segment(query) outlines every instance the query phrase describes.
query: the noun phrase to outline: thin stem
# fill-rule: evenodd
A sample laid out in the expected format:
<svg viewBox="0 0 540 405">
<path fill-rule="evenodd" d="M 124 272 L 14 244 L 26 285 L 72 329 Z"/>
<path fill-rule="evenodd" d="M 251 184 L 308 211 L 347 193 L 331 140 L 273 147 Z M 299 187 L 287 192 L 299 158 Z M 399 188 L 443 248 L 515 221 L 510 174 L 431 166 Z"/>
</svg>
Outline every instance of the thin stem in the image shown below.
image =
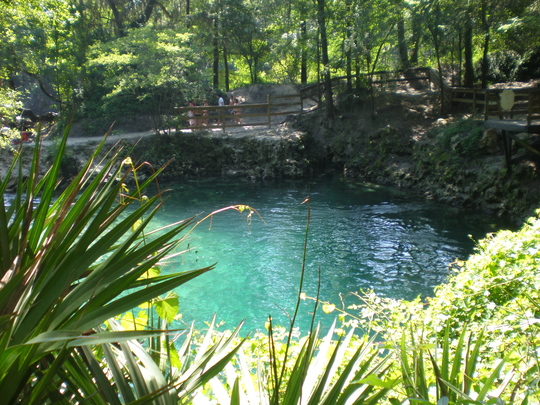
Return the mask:
<svg viewBox="0 0 540 405">
<path fill-rule="evenodd" d="M 304 283 L 305 273 L 305 268 L 307 257 L 307 246 L 309 231 L 311 214 L 310 207 L 310 199 L 308 196 L 301 204 L 307 203 L 307 217 L 305 235 L 304 239 L 303 254 L 301 270 L 301 275 L 299 284 L 299 288 L 297 296 L 297 300 L 293 316 L 291 320 L 287 340 L 281 371 L 276 386 L 276 393 L 278 392 L 285 373 L 288 354 L 292 339 L 293 329 L 297 316 L 302 298 L 301 297 Z M 312 332 L 313 320 L 312 323 L 310 332 Z"/>
</svg>

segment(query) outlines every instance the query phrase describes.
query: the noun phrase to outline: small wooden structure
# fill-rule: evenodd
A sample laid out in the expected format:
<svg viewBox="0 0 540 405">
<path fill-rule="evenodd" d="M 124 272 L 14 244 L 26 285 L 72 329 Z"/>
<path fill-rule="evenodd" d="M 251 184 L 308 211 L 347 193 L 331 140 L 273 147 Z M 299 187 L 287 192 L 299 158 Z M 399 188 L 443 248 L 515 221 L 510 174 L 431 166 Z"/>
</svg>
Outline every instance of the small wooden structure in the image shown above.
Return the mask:
<svg viewBox="0 0 540 405">
<path fill-rule="evenodd" d="M 534 153 L 540 155 L 539 151 L 520 139 L 515 135 L 521 133 L 533 133 L 540 134 L 540 88 L 498 89 L 475 89 L 451 88 L 451 103 L 458 103 L 471 104 L 474 115 L 478 113 L 479 107 L 483 107 L 484 125 L 485 129 L 494 129 L 501 132 L 507 168 L 511 171 L 511 153 L 513 140 L 517 142 Z"/>
<path fill-rule="evenodd" d="M 513 140 L 515 141 L 534 153 L 540 155 L 540 152 L 516 136 L 519 133 L 535 133 L 540 134 L 540 89 L 504 89 L 496 92 L 491 91 L 486 94 L 486 107 L 484 127 L 488 129 L 494 129 L 501 132 L 507 169 L 511 172 L 511 153 Z"/>
</svg>

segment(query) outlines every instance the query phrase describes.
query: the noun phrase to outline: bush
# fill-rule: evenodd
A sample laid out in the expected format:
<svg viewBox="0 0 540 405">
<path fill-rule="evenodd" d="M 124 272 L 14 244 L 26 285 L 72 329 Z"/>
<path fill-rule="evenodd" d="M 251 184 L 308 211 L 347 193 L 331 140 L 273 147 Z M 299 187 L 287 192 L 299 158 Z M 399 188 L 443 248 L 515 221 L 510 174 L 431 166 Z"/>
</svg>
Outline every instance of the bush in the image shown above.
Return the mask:
<svg viewBox="0 0 540 405">
<path fill-rule="evenodd" d="M 540 48 L 538 48 L 531 52 L 524 57 L 522 62 L 517 69 L 516 74 L 516 79 L 522 81 L 528 81 L 532 79 L 540 79 Z"/>
<path fill-rule="evenodd" d="M 465 119 L 444 127 L 438 132 L 437 139 L 438 144 L 443 148 L 447 150 L 451 150 L 460 156 L 469 157 L 477 156 L 482 152 L 478 145 L 478 144 L 483 135 L 484 130 L 482 121 L 475 119 Z"/>
<path fill-rule="evenodd" d="M 499 52 L 492 53 L 488 55 L 488 63 L 489 67 L 487 76 L 487 80 L 492 83 L 502 83 L 516 80 L 516 73 L 521 63 L 521 57 L 517 52 L 511 51 L 497 51 Z M 477 76 L 481 76 L 481 66 L 477 66 Z"/>
</svg>

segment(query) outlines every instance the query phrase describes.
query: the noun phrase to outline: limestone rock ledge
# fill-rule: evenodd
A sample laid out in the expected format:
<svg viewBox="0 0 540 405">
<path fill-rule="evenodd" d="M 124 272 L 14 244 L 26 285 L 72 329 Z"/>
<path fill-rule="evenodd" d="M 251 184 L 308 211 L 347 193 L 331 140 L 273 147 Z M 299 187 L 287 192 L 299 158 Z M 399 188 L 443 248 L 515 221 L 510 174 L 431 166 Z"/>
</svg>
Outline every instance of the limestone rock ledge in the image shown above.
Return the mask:
<svg viewBox="0 0 540 405">
<path fill-rule="evenodd" d="M 185 178 L 220 177 L 234 177 L 254 180 L 267 179 L 285 179 L 306 177 L 315 169 L 306 150 L 304 133 L 282 126 L 265 130 L 249 131 L 239 131 L 228 133 L 204 131 L 154 135 L 142 138 L 129 153 L 133 160 L 139 162 L 148 162 L 155 168 L 168 164 L 160 178 L 167 180 L 175 180 Z"/>
</svg>

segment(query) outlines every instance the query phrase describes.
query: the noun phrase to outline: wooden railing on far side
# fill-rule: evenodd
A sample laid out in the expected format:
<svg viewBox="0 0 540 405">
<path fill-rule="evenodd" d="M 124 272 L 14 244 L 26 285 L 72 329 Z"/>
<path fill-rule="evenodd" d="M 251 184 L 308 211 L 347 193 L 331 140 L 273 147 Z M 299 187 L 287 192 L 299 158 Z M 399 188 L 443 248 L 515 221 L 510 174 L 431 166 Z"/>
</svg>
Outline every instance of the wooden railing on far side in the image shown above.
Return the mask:
<svg viewBox="0 0 540 405">
<path fill-rule="evenodd" d="M 302 113 L 301 95 L 299 94 L 279 95 L 273 95 L 267 94 L 267 103 L 252 103 L 218 106 L 199 106 L 175 107 L 175 113 L 185 116 L 185 122 L 189 124 L 181 127 L 198 130 L 198 129 L 221 128 L 224 132 L 226 128 L 250 126 L 268 126 L 269 129 L 272 124 L 272 117 Z M 191 118 L 189 116 L 190 110 L 195 115 Z M 191 119 L 195 125 L 189 125 Z"/>
<path fill-rule="evenodd" d="M 495 89 L 452 88 L 450 94 L 451 105 L 454 107 L 458 104 L 466 104 L 471 105 L 471 113 L 476 114 L 481 113 L 486 121 L 491 117 L 495 117 L 501 120 L 505 119 L 520 120 L 525 121 L 529 127 L 533 121 L 540 119 L 540 88 Z M 504 94 L 512 94 L 513 102 L 509 108 L 505 108 L 505 106 L 500 103 Z"/>
</svg>

